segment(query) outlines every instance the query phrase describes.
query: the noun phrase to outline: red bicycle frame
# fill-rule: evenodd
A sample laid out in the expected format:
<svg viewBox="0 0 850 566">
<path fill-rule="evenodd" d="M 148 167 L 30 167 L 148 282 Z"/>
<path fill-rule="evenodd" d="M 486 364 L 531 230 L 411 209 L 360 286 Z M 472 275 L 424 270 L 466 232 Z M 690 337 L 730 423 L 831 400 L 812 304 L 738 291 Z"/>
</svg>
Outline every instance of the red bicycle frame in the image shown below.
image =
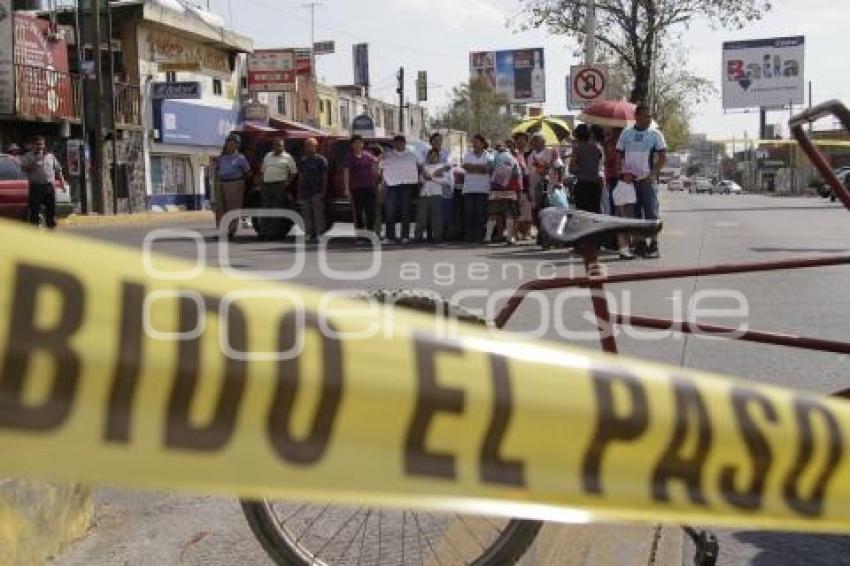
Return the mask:
<svg viewBox="0 0 850 566">
<path fill-rule="evenodd" d="M 592 261 L 588 253 L 584 254 L 586 275 L 582 277 L 533 280 L 522 285 L 507 302 L 495 318 L 497 328 L 503 328 L 530 293 L 549 290 L 586 287 L 589 291 L 603 350 L 616 354 L 618 349 L 612 326 L 617 325 L 660 330 L 674 330 L 681 333 L 710 335 L 750 342 L 783 346 L 825 352 L 850 354 L 850 342 L 842 342 L 778 333 L 751 330 L 742 332 L 724 326 L 692 323 L 686 321 L 635 315 L 628 315 L 612 312 L 605 290 L 605 285 L 633 282 L 778 271 L 850 264 L 850 255 L 837 255 L 817 258 L 721 265 L 697 268 L 660 270 L 607 276 L 597 275 L 587 268 Z M 801 113 L 789 122 L 793 135 L 803 150 L 847 209 L 850 210 L 850 193 L 835 175 L 823 155 L 806 135 L 804 125 L 833 114 L 850 132 L 850 111 L 838 101 L 830 101 Z"/>
</svg>

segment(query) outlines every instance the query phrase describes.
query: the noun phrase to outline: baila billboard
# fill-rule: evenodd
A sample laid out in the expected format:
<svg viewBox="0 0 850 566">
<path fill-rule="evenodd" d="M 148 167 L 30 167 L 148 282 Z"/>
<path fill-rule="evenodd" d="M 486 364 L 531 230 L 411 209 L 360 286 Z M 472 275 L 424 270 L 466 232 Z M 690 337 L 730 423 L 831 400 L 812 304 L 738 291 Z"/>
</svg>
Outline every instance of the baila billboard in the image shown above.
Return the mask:
<svg viewBox="0 0 850 566">
<path fill-rule="evenodd" d="M 541 47 L 528 49 L 476 52 L 470 53 L 470 71 L 471 81 L 480 78 L 484 80 L 497 92 L 504 95 L 513 103 L 545 103 L 546 95 L 545 66 L 544 51 Z"/>
<path fill-rule="evenodd" d="M 782 107 L 792 104 L 803 104 L 805 100 L 804 63 L 805 38 L 801 36 L 756 40 L 728 42 L 723 43 L 723 109 L 734 109 Z"/>
</svg>

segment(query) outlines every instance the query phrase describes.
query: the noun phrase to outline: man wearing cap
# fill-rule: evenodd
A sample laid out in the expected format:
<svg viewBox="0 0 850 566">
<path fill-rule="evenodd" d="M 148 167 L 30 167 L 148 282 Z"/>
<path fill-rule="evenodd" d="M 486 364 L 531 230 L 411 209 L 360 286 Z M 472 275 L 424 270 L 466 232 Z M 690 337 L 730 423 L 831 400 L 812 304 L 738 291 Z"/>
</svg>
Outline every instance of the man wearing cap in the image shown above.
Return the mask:
<svg viewBox="0 0 850 566">
<path fill-rule="evenodd" d="M 218 228 L 224 215 L 231 211 L 242 209 L 244 195 L 252 173 L 250 165 L 245 156 L 238 151 L 239 138 L 231 135 L 226 140 L 223 152 L 216 160 L 217 187 L 216 202 L 216 223 Z M 227 235 L 230 240 L 234 237 L 238 224 L 239 216 L 234 216 L 227 229 Z"/>
<path fill-rule="evenodd" d="M 15 162 L 20 163 L 21 151 L 20 147 L 17 144 L 13 143 L 7 147 L 7 153 Z"/>
<path fill-rule="evenodd" d="M 386 225 L 385 242 L 397 242 L 396 229 L 396 223 L 401 222 L 401 244 L 409 243 L 412 201 L 418 191 L 421 169 L 421 165 L 415 153 L 406 146 L 406 138 L 402 135 L 396 135 L 393 139 L 393 149 L 385 153 L 381 165 L 382 175 L 387 188 L 385 205 L 386 209 Z"/>
</svg>

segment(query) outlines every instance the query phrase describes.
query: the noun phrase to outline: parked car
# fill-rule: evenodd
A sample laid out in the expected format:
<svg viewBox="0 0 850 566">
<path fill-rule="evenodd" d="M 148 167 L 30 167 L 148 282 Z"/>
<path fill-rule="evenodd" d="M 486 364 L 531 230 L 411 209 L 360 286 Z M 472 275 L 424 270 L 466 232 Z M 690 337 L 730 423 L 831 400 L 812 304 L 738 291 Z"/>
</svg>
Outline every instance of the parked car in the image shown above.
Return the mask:
<svg viewBox="0 0 850 566">
<path fill-rule="evenodd" d="M 850 189 L 850 167 L 843 167 L 836 170 L 836 175 L 839 181 L 846 187 Z M 825 183 L 818 190 L 819 195 L 824 198 L 830 198 L 831 202 L 835 202 L 838 198 L 831 186 Z"/>
<path fill-rule="evenodd" d="M 737 183 L 733 181 L 729 180 L 722 180 L 712 186 L 712 193 L 725 194 L 742 194 L 743 190 L 741 186 Z"/>
<path fill-rule="evenodd" d="M 684 181 L 680 178 L 674 178 L 669 181 L 667 186 L 669 191 L 677 191 L 681 192 L 685 191 L 685 186 Z"/>
<path fill-rule="evenodd" d="M 689 192 L 699 194 L 712 192 L 712 185 L 709 179 L 704 177 L 699 177 L 694 180 L 690 189 Z"/>
<path fill-rule="evenodd" d="M 28 181 L 15 158 L 6 154 L 0 154 L 0 217 L 9 218 L 26 221 L 28 217 Z M 67 216 L 73 212 L 73 208 L 68 187 L 57 180 L 55 184 L 56 198 L 56 217 L 62 217 Z"/>
</svg>

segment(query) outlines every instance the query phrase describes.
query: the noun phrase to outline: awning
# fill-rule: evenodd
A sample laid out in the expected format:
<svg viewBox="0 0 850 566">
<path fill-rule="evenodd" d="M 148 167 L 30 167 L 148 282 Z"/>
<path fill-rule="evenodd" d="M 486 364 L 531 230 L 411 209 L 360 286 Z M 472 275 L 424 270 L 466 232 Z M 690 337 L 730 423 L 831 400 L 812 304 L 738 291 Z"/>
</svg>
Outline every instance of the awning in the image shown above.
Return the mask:
<svg viewBox="0 0 850 566">
<path fill-rule="evenodd" d="M 327 135 L 327 133 L 317 128 L 295 121 L 288 120 L 277 117 L 271 117 L 269 120 L 270 125 L 280 130 L 289 131 L 298 131 L 322 136 Z"/>
</svg>

